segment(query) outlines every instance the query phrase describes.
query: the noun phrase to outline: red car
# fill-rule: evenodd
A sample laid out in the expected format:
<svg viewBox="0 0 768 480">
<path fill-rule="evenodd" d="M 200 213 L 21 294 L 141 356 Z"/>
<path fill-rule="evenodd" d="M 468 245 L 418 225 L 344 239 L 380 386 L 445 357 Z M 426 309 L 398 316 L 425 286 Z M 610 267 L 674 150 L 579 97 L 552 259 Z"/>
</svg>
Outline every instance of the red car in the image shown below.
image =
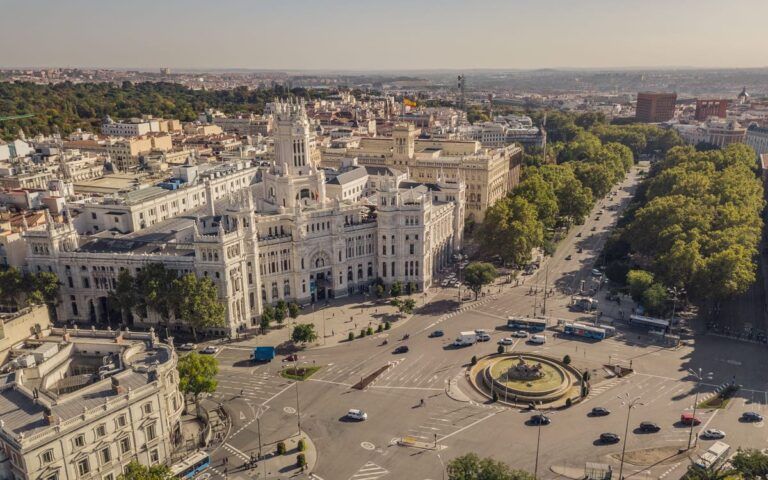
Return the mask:
<svg viewBox="0 0 768 480">
<path fill-rule="evenodd" d="M 697 417 L 696 417 L 691 413 L 687 412 L 682 414 L 680 420 L 682 424 L 687 425 L 697 425 L 701 424 L 701 420 Z"/>
<path fill-rule="evenodd" d="M 298 358 L 297 354 L 290 354 L 283 359 L 284 363 L 286 361 L 292 361 L 294 362 L 298 360 Z"/>
</svg>

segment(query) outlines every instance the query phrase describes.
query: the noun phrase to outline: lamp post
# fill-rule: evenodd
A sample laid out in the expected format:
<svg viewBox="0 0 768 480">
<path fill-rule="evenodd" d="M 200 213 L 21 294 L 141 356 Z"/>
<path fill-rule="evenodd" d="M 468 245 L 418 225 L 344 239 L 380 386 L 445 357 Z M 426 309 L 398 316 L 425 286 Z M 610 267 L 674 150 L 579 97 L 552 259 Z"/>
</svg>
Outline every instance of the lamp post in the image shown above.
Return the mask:
<svg viewBox="0 0 768 480">
<path fill-rule="evenodd" d="M 627 415 L 621 455 L 619 475 L 617 480 L 623 480 L 623 471 L 624 461 L 627 439 L 631 410 L 636 407 L 644 404 L 639 401 L 641 397 L 630 398 L 629 393 L 625 393 L 624 397 L 620 395 L 617 398 L 622 399 L 622 406 L 628 406 Z"/>
<path fill-rule="evenodd" d="M 298 433 L 301 437 L 301 420 L 300 413 L 299 390 L 299 383 L 298 376 L 297 361 L 297 357 L 294 357 L 294 373 L 296 376 L 295 384 L 296 386 L 296 399 L 297 421 Z"/>
<path fill-rule="evenodd" d="M 673 307 L 670 319 L 670 328 L 674 325 L 675 318 L 676 304 L 678 300 L 680 295 L 685 295 L 685 289 L 677 287 L 672 287 L 668 288 L 668 292 L 672 297 L 673 303 Z"/>
<path fill-rule="evenodd" d="M 543 421 L 544 416 L 543 412 L 539 409 L 535 409 L 534 411 L 538 417 L 538 421 L 537 422 L 538 426 L 537 437 L 536 451 L 534 473 L 534 479 L 538 478 L 537 475 L 538 471 L 539 457 L 540 446 L 541 432 L 541 428 Z"/>
<path fill-rule="evenodd" d="M 698 397 L 700 389 L 701 381 L 704 379 L 711 379 L 713 375 L 712 371 L 707 373 L 708 374 L 703 374 L 701 368 L 698 368 L 697 372 L 689 368 L 689 372 L 697 381 L 696 391 L 694 404 L 693 413 L 690 424 L 689 436 L 687 446 L 688 451 L 691 447 L 691 443 L 693 438 L 693 431 L 695 424 L 697 407 L 698 403 Z"/>
</svg>

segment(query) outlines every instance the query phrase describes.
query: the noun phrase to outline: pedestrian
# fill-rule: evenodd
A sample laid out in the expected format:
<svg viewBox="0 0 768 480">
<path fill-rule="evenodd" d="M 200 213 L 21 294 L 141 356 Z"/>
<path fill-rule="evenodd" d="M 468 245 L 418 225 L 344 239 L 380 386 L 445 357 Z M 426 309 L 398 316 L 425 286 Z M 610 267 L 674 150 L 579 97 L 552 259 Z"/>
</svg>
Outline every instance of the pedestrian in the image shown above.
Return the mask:
<svg viewBox="0 0 768 480">
<path fill-rule="evenodd" d="M 336 335 L 335 334 L 334 330 L 332 328 L 332 336 Z"/>
</svg>

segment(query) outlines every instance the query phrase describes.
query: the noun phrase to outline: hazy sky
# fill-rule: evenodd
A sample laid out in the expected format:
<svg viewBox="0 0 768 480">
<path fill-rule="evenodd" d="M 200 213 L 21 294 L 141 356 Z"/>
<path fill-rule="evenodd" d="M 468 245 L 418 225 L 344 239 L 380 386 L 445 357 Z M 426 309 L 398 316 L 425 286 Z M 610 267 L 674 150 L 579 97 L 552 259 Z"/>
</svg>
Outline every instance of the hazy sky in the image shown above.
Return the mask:
<svg viewBox="0 0 768 480">
<path fill-rule="evenodd" d="M 768 0 L 285 0 L 0 0 L 0 67 L 23 66 L 177 68 L 351 69 L 507 68 L 689 66 L 716 67 L 768 67 Z"/>
</svg>

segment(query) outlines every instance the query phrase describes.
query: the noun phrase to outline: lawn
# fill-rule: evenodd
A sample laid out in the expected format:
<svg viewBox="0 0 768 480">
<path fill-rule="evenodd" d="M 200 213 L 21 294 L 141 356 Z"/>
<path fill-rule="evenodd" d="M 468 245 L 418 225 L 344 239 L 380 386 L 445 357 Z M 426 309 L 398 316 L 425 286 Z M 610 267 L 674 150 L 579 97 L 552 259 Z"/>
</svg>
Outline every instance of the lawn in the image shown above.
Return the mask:
<svg viewBox="0 0 768 480">
<path fill-rule="evenodd" d="M 321 368 L 320 366 L 308 366 L 306 367 L 290 367 L 286 368 L 281 371 L 281 375 L 285 378 L 294 380 L 303 381 L 309 378 Z"/>
</svg>

